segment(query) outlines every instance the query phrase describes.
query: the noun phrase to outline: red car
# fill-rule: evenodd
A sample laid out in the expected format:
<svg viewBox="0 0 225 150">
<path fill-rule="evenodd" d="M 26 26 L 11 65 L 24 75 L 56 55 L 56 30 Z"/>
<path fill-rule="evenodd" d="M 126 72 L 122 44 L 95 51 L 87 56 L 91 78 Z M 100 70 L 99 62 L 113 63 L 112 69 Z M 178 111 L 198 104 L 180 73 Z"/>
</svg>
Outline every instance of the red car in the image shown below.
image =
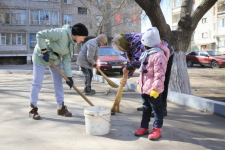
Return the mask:
<svg viewBox="0 0 225 150">
<path fill-rule="evenodd" d="M 116 72 L 120 72 L 118 73 L 123 74 L 123 72 L 122 71 L 125 66 L 127 62 L 127 59 L 126 59 L 122 56 L 114 49 L 111 47 L 99 47 L 99 56 L 97 62 L 98 67 L 99 65 L 100 70 L 105 71 Z M 93 71 L 95 74 L 99 74 L 99 72 L 95 69 L 93 69 Z"/>
<path fill-rule="evenodd" d="M 187 66 L 190 67 L 194 65 L 192 64 L 200 64 L 202 66 L 212 66 L 210 67 L 215 68 L 224 67 L 225 65 L 225 56 L 216 51 L 212 50 L 197 50 L 199 51 L 194 51 L 187 54 L 186 57 Z"/>
</svg>

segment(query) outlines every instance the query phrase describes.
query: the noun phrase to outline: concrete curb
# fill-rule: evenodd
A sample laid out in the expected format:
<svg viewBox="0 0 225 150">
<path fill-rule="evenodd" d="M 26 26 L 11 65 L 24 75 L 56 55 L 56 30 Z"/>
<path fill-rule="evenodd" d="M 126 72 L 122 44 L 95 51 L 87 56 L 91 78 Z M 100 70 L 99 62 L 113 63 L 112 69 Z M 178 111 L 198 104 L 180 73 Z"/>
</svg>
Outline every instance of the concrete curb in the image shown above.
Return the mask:
<svg viewBox="0 0 225 150">
<path fill-rule="evenodd" d="M 171 102 L 182 106 L 186 106 L 200 111 L 214 113 L 220 115 L 225 116 L 225 103 L 212 100 L 199 97 L 191 95 L 189 95 L 172 91 L 169 91 L 168 94 L 167 100 Z M 127 82 L 125 87 L 124 90 L 124 91 L 129 90 L 133 91 L 138 92 L 136 88 L 137 84 L 132 82 Z M 108 84 L 107 83 L 107 82 L 102 76 L 94 74 L 93 76 L 93 80 Z M 113 81 L 119 85 L 120 83 L 120 79 L 110 78 L 109 79 Z M 117 92 L 117 88 L 110 88 L 109 91 L 114 94 L 118 93 Z M 73 71 L 73 74 L 84 76 L 83 75 L 82 71 Z"/>
<path fill-rule="evenodd" d="M 178 93 L 173 91 L 169 91 L 168 94 L 167 100 L 174 103 L 178 104 L 178 105 L 190 107 L 201 111 L 206 112 L 214 113 L 220 115 L 225 116 L 225 103 L 212 100 L 195 96 L 191 95 L 184 94 L 182 93 Z"/>
</svg>

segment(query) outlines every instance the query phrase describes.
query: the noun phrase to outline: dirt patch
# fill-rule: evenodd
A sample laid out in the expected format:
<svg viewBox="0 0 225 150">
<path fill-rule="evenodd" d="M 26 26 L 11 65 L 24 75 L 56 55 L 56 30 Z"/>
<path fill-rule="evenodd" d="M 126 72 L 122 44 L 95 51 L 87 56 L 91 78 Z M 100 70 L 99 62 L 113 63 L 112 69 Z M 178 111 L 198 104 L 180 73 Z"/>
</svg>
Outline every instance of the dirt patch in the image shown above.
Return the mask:
<svg viewBox="0 0 225 150">
<path fill-rule="evenodd" d="M 188 73 L 190 78 L 191 87 L 193 94 L 197 96 L 215 100 L 221 101 L 225 102 L 225 92 L 224 94 L 225 88 L 225 68 L 221 68 L 217 69 L 207 68 L 194 67 L 188 69 Z"/>
</svg>

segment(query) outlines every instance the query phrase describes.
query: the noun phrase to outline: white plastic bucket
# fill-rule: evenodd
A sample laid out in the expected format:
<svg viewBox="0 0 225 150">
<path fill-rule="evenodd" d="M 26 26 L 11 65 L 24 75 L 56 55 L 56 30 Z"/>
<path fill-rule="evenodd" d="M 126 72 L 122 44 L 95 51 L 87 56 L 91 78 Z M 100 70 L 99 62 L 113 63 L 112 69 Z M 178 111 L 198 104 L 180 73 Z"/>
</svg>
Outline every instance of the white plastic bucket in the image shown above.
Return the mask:
<svg viewBox="0 0 225 150">
<path fill-rule="evenodd" d="M 84 109 L 85 123 L 86 129 L 86 133 L 93 135 L 104 135 L 109 133 L 110 129 L 110 120 L 111 112 L 110 108 L 102 106 L 91 106 L 93 107 L 88 107 Z"/>
</svg>

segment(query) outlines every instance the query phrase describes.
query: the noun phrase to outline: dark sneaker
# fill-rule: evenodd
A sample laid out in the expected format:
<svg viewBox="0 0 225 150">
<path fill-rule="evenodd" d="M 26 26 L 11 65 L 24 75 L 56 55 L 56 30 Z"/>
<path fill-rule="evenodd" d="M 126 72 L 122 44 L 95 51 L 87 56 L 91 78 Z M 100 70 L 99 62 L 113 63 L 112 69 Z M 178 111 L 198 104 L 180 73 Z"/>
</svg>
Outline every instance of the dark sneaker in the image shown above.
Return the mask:
<svg viewBox="0 0 225 150">
<path fill-rule="evenodd" d="M 143 107 L 139 107 L 138 109 L 137 107 L 137 111 L 143 111 Z"/>
<path fill-rule="evenodd" d="M 94 90 L 92 90 L 88 92 L 84 92 L 86 96 L 87 95 L 92 95 L 96 93 L 96 91 Z"/>
<path fill-rule="evenodd" d="M 31 107 L 31 111 L 29 113 L 29 117 L 35 120 L 40 120 L 41 118 L 39 114 L 38 113 L 38 108 L 34 106 L 33 105 L 32 103 L 30 106 Z"/>
<path fill-rule="evenodd" d="M 67 107 L 65 106 L 64 105 L 64 101 L 62 104 L 62 108 L 61 109 L 57 109 L 57 114 L 63 116 L 68 117 L 72 117 L 72 113 L 68 111 Z"/>
</svg>

